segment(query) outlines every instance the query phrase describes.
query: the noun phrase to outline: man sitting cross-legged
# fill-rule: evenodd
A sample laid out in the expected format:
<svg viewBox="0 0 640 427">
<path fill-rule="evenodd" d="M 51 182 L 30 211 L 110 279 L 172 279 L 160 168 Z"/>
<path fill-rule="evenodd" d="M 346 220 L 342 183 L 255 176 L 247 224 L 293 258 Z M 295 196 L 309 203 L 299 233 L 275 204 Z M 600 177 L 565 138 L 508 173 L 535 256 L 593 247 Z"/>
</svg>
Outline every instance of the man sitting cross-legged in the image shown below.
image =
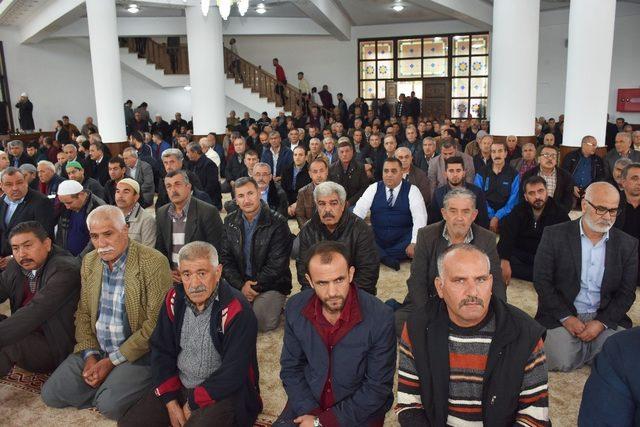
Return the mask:
<svg viewBox="0 0 640 427">
<path fill-rule="evenodd" d="M 82 285 L 76 319 L 76 345 L 73 352 L 56 370 L 42 388 L 42 398 L 47 406 L 58 408 L 70 406 L 81 408 L 95 406 L 104 416 L 116 420 L 150 388 L 151 374 L 148 355 L 150 337 L 156 324 L 163 297 L 172 284 L 168 260 L 157 251 L 130 240 L 123 212 L 115 206 L 106 205 L 95 209 L 87 219 L 92 244 L 96 249 L 84 256 L 81 271 Z"/>
<path fill-rule="evenodd" d="M 289 401 L 273 426 L 383 426 L 385 414 L 392 404 L 393 379 L 396 360 L 396 343 L 391 310 L 375 297 L 357 288 L 352 281 L 355 273 L 345 246 L 337 242 L 323 241 L 308 250 L 306 264 L 307 278 L 312 288 L 297 294 L 290 299 L 285 310 L 285 329 L 281 360 L 281 378 Z"/>
<path fill-rule="evenodd" d="M 243 177 L 236 180 L 234 188 L 238 209 L 225 217 L 220 254 L 220 261 L 224 266 L 223 277 L 234 287 L 242 292 L 252 306 L 258 321 L 259 331 L 270 331 L 278 326 L 282 309 L 287 295 L 291 292 L 292 280 L 289 264 L 292 243 L 287 219 L 278 213 L 270 209 L 266 202 L 261 199 L 258 185 L 253 178 Z"/>
<path fill-rule="evenodd" d="M 439 298 L 428 300 L 427 305 L 413 311 L 404 326 L 400 340 L 398 372 L 398 388 L 396 412 L 401 426 L 417 426 L 471 425 L 504 426 L 510 425 L 541 426 L 550 425 L 548 415 L 548 379 L 543 342 L 544 329 L 525 313 L 493 296 L 489 256 L 471 244 L 456 244 L 446 249 L 438 258 L 438 274 L 435 285 Z"/>
<path fill-rule="evenodd" d="M 193 242 L 184 246 L 177 255 L 182 282 L 168 292 L 161 308 L 157 326 L 151 338 L 151 365 L 153 389 L 129 410 L 118 423 L 119 427 L 214 426 L 252 426 L 262 408 L 259 392 L 256 349 L 257 329 L 256 319 L 249 305 L 239 292 L 222 279 L 223 265 L 219 263 L 217 250 L 207 242 Z"/>
<path fill-rule="evenodd" d="M 6 376 L 14 364 L 31 372 L 51 372 L 72 352 L 74 341 L 74 315 L 77 305 L 80 288 L 79 262 L 66 251 L 54 245 L 41 224 L 35 221 L 27 221 L 17 224 L 11 231 L 8 239 L 12 249 L 13 257 L 0 277 L 0 302 L 10 301 L 11 317 L 0 315 L 0 377 Z"/>
</svg>

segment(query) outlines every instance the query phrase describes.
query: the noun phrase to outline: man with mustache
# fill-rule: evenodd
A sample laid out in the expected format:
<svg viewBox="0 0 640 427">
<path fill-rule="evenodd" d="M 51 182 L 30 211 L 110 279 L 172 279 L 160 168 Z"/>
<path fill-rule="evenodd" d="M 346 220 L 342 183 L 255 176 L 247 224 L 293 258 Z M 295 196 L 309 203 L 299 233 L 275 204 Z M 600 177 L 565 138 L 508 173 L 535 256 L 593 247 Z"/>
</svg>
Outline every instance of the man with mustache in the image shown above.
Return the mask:
<svg viewBox="0 0 640 427">
<path fill-rule="evenodd" d="M 574 184 L 572 176 L 565 170 L 558 167 L 559 151 L 556 147 L 550 146 L 541 147 L 538 157 L 538 165 L 524 173 L 521 177 L 521 182 L 525 181 L 530 177 L 537 175 L 543 178 L 547 185 L 548 196 L 553 199 L 558 207 L 568 213 L 572 209 L 574 202 L 573 188 Z"/>
<path fill-rule="evenodd" d="M 251 426 L 262 408 L 259 392 L 256 350 L 257 328 L 256 318 L 250 306 L 240 292 L 222 278 L 223 266 L 219 262 L 217 249 L 205 242 L 191 242 L 180 250 L 178 260 L 181 282 L 167 293 L 161 308 L 157 326 L 151 338 L 151 368 L 153 389 L 127 412 L 117 425 L 124 427 L 146 426 L 150 427 L 181 426 Z"/>
<path fill-rule="evenodd" d="M 343 243 L 348 249 L 350 258 L 355 268 L 354 283 L 360 288 L 375 295 L 380 265 L 378 253 L 375 244 L 375 239 L 372 229 L 365 221 L 346 209 L 347 192 L 340 184 L 328 181 L 318 184 L 313 191 L 313 197 L 315 204 L 315 211 L 308 222 L 301 229 L 298 235 L 299 245 L 299 251 L 296 257 L 296 267 L 298 279 L 302 289 L 309 288 L 309 283 L 306 276 L 306 254 L 309 249 L 318 242 L 328 240 Z"/>
<path fill-rule="evenodd" d="M 97 407 L 100 413 L 116 421 L 137 401 L 147 392 L 151 385 L 151 369 L 149 365 L 149 339 L 155 327 L 164 297 L 171 285 L 171 275 L 168 262 L 159 252 L 129 239 L 127 225 L 123 213 L 116 206 L 106 205 L 93 210 L 87 219 L 92 244 L 96 248 L 84 257 L 81 269 L 82 286 L 75 322 L 76 326 L 75 335 L 77 343 L 74 350 L 56 370 L 43 386 L 41 396 L 46 405 L 55 408 L 73 407 L 80 408 Z"/>
<path fill-rule="evenodd" d="M 508 149 L 506 143 L 499 141 L 492 141 L 490 149 L 491 155 L 491 163 L 486 165 L 484 168 L 478 171 L 475 177 L 474 184 L 484 191 L 487 202 L 487 209 L 490 220 L 489 227 L 494 233 L 498 233 L 499 221 L 511 212 L 514 207 L 519 201 L 520 179 L 518 172 L 506 163 L 507 153 Z"/>
<path fill-rule="evenodd" d="M 392 389 L 396 357 L 396 341 L 394 332 L 392 311 L 379 300 L 356 286 L 354 282 L 355 269 L 351 262 L 347 247 L 338 242 L 323 241 L 307 250 L 305 265 L 306 277 L 311 287 L 293 296 L 285 307 L 285 329 L 280 374 L 288 399 L 287 403 L 274 426 L 383 426 L 385 414 L 393 403 Z"/>
<path fill-rule="evenodd" d="M 274 181 L 271 168 L 267 163 L 260 162 L 254 164 L 250 176 L 255 180 L 258 185 L 261 199 L 267 203 L 271 209 L 288 218 L 288 203 L 287 194 L 280 184 Z M 228 213 L 231 213 L 238 209 L 235 199 L 232 203 L 225 207 Z"/>
<path fill-rule="evenodd" d="M 497 247 L 501 260 L 502 273 L 504 282 L 508 285 L 512 277 L 528 281 L 533 280 L 533 264 L 536 252 L 543 232 L 546 227 L 563 222 L 570 221 L 568 214 L 556 204 L 554 198 L 548 196 L 546 181 L 541 176 L 533 175 L 526 180 L 523 185 L 524 195 L 524 201 L 520 203 L 505 217 L 500 222 L 501 235 Z"/>
<path fill-rule="evenodd" d="M 289 267 L 289 261 L 292 245 L 291 234 L 286 218 L 274 211 L 261 199 L 258 185 L 253 178 L 243 177 L 236 180 L 235 199 L 239 209 L 225 217 L 220 257 L 221 263 L 225 266 L 223 276 L 233 287 L 239 290 L 251 304 L 258 321 L 258 328 L 262 333 L 274 329 L 279 325 L 280 316 L 286 297 L 291 291 L 291 271 Z"/>
<path fill-rule="evenodd" d="M 617 217 L 614 226 L 619 229 L 640 240 L 640 163 L 631 163 L 622 170 L 621 176 L 621 180 L 623 188 L 621 195 L 620 207 L 622 208 L 620 213 Z M 638 286 L 640 286 L 640 272 L 639 270 L 638 281 Z"/>
<path fill-rule="evenodd" d="M 485 252 L 468 243 L 451 245 L 437 258 L 438 270 L 435 285 L 439 298 L 428 301 L 425 309 L 414 311 L 404 325 L 399 345 L 398 384 L 396 413 L 401 426 L 484 425 L 488 426 L 511 425 L 550 426 L 548 410 L 548 378 L 543 340 L 545 330 L 525 313 L 492 295 L 493 276 L 490 271 L 490 261 Z"/>
<path fill-rule="evenodd" d="M 164 180 L 165 186 L 170 202 L 157 210 L 156 217 L 156 249 L 166 256 L 171 266 L 174 283 L 179 283 L 181 279 L 178 269 L 178 253 L 184 245 L 193 241 L 205 241 L 219 248 L 222 238 L 223 225 L 218 209 L 214 206 L 204 202 L 192 196 L 192 186 L 185 170 L 177 170 L 167 174 Z"/>
<path fill-rule="evenodd" d="M 0 303 L 9 300 L 11 311 L 11 317 L 0 315 L 0 377 L 7 375 L 14 364 L 21 368 L 34 372 L 48 373 L 54 370 L 67 356 L 73 350 L 74 338 L 74 329 L 73 322 L 78 300 L 80 287 L 80 269 L 76 259 L 63 249 L 54 245 L 43 226 L 35 221 L 26 221 L 15 226 L 10 232 L 9 241 L 12 249 L 13 257 L 0 277 Z"/>
<path fill-rule="evenodd" d="M 632 326 L 626 314 L 634 302 L 638 271 L 638 241 L 624 232 L 612 227 L 619 211 L 620 194 L 610 183 L 598 182 L 588 186 L 581 204 L 583 214 L 580 219 L 548 227 L 544 231 L 535 257 L 533 280 L 538 297 L 538 309 L 535 319 L 547 329 L 546 345 L 549 370 L 571 371 L 591 362 L 599 352 L 606 339 L 617 331 Z"/>
<path fill-rule="evenodd" d="M 115 203 L 125 216 L 128 227 L 128 234 L 131 239 L 150 247 L 155 247 L 156 237 L 156 223 L 155 219 L 151 214 L 141 207 L 139 203 L 140 194 L 140 187 L 136 180 L 129 178 L 125 178 L 116 183 L 115 196 Z"/>
</svg>

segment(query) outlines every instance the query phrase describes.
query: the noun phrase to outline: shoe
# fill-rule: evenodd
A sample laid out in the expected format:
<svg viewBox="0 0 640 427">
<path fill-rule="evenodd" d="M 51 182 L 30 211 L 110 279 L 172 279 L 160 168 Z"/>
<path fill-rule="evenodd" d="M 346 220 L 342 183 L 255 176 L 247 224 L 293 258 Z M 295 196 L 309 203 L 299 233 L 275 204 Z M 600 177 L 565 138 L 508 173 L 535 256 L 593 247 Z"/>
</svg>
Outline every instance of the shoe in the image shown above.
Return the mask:
<svg viewBox="0 0 640 427">
<path fill-rule="evenodd" d="M 386 266 L 396 271 L 400 271 L 400 262 L 397 260 L 391 257 L 384 257 L 381 259 L 381 263 Z"/>
</svg>

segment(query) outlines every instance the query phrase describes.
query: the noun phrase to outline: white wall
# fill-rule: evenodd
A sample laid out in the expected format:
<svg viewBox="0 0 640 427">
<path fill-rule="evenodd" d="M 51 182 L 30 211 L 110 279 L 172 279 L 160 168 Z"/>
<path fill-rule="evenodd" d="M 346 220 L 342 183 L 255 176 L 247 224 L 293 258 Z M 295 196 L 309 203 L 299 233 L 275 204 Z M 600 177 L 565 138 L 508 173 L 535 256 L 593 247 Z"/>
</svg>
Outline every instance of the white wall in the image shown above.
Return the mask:
<svg viewBox="0 0 640 427">
<path fill-rule="evenodd" d="M 568 24 L 569 14 L 568 9 L 554 11 L 542 12 L 541 19 L 538 71 L 537 116 L 556 117 L 564 111 L 565 92 L 567 49 L 565 45 L 568 35 Z M 640 87 L 640 19 L 640 5 L 618 2 L 616 16 L 611 79 L 609 96 L 608 111 L 612 119 L 621 115 L 630 123 L 640 123 L 640 113 L 624 113 L 616 112 L 616 98 L 618 89 Z M 593 52 L 594 56 L 598 56 L 598 52 Z"/>
</svg>

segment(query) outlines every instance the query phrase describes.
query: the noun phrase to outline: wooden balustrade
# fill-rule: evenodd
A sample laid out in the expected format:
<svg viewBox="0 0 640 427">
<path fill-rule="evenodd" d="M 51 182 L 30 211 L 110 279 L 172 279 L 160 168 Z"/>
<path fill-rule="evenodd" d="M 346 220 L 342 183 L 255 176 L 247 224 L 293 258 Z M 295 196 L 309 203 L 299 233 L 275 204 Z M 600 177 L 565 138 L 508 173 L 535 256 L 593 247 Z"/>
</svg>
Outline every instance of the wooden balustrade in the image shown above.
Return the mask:
<svg viewBox="0 0 640 427">
<path fill-rule="evenodd" d="M 235 78 L 236 82 L 274 103 L 288 112 L 293 112 L 297 107 L 302 105 L 302 96 L 298 88 L 290 84 L 280 85 L 275 76 L 267 72 L 261 68 L 237 56 L 229 48 L 224 48 L 224 69 L 228 78 Z M 139 57 L 145 58 L 148 63 L 155 65 L 156 69 L 161 69 L 166 74 L 188 74 L 189 70 L 187 46 L 182 46 L 170 48 L 164 43 L 158 43 L 149 38 L 127 38 L 122 40 L 122 44 L 132 53 L 137 53 Z M 326 117 L 330 116 L 331 112 L 318 105 L 319 112 Z M 175 59 L 175 64 L 172 64 L 172 54 Z M 284 103 L 281 95 L 284 94 Z"/>
</svg>

